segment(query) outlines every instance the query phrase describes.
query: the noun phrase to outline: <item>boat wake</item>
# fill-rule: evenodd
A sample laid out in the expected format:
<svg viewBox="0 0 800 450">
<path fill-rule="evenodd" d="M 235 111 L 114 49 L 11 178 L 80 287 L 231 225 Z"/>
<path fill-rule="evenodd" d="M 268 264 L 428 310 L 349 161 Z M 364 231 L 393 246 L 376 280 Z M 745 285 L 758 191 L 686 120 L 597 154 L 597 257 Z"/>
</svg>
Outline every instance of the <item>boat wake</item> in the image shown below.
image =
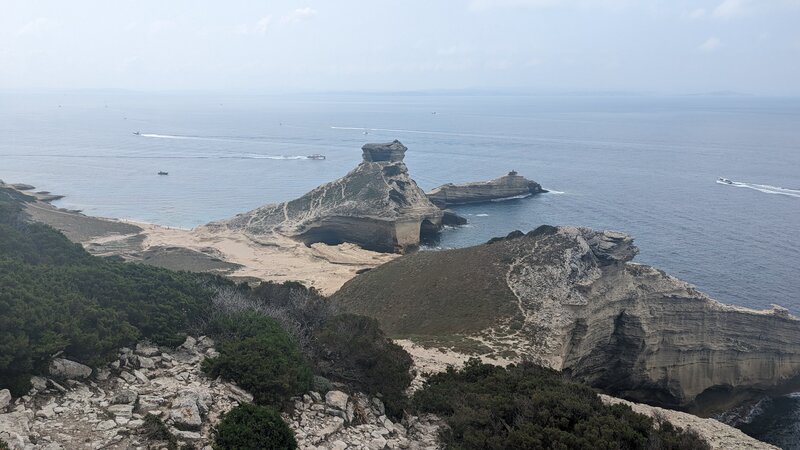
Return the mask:
<svg viewBox="0 0 800 450">
<path fill-rule="evenodd" d="M 532 194 L 528 193 L 529 194 L 525 194 L 519 195 L 506 197 L 493 199 L 489 200 L 492 202 L 501 202 L 519 199 L 522 199 L 527 198 L 532 196 Z"/>
<path fill-rule="evenodd" d="M 5 155 L 9 156 L 35 158 L 51 158 L 90 159 L 163 159 L 167 160 L 184 159 L 256 159 L 279 160 L 302 160 L 325 159 L 319 155 L 311 155 L 307 156 L 299 155 L 268 155 L 248 153 L 222 153 L 218 154 L 189 154 L 161 155 L 114 155 L 76 154 L 66 155 L 52 154 L 30 155 Z"/>
<path fill-rule="evenodd" d="M 763 193 L 783 195 L 793 197 L 800 198 L 800 190 L 790 189 L 776 186 L 761 184 L 749 183 L 718 179 L 717 184 L 725 185 L 735 187 L 752 189 Z"/>
<path fill-rule="evenodd" d="M 185 140 L 217 140 L 215 139 L 211 139 L 199 137 L 189 136 L 170 135 L 166 135 L 147 133 L 143 133 L 136 136 L 151 138 L 174 139 Z"/>
</svg>

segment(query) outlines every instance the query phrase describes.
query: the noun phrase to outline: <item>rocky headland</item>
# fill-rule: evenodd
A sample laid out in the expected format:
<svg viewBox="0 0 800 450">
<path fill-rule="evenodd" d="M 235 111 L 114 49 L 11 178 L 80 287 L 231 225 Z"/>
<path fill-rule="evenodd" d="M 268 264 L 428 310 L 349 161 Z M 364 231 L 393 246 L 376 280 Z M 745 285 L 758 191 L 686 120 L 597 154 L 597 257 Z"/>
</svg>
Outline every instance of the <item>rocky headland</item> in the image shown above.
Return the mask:
<svg viewBox="0 0 800 450">
<path fill-rule="evenodd" d="M 515 198 L 521 198 L 536 194 L 547 192 L 540 184 L 521 176 L 516 171 L 511 171 L 506 175 L 489 181 L 460 184 L 449 183 L 433 189 L 427 195 L 431 202 L 442 208 L 456 205 L 487 202 Z"/>
<path fill-rule="evenodd" d="M 422 236 L 437 233 L 442 226 L 443 212 L 430 201 L 409 175 L 403 160 L 407 148 L 399 140 L 384 144 L 367 144 L 363 146 L 363 162 L 342 178 L 320 186 L 300 198 L 288 202 L 264 206 L 226 221 L 212 223 L 206 226 L 210 229 L 229 229 L 242 232 L 268 242 L 271 236 L 280 235 L 310 245 L 317 243 L 332 245 L 354 243 L 365 249 L 381 252 L 404 252 L 418 247 Z"/>
<path fill-rule="evenodd" d="M 432 342 L 441 341 L 491 356 L 528 359 L 564 372 L 595 387 L 632 400 L 703 411 L 729 407 L 731 401 L 741 400 L 746 392 L 761 392 L 794 383 L 800 373 L 800 322 L 781 307 L 759 311 L 718 303 L 688 284 L 654 268 L 630 262 L 638 251 L 629 235 L 608 231 L 600 232 L 585 228 L 544 226 L 528 234 L 518 232 L 483 245 L 461 249 L 407 255 L 361 275 L 346 283 L 332 298 L 347 310 L 377 318 L 389 335 L 422 337 Z"/>
<path fill-rule="evenodd" d="M 297 280 L 330 295 L 347 282 L 332 298 L 349 311 L 375 317 L 391 336 L 412 338 L 406 349 L 421 343 L 434 365 L 450 359 L 429 349 L 448 347 L 500 365 L 527 359 L 558 370 L 612 394 L 633 400 L 708 413 L 733 406 L 752 394 L 792 386 L 800 374 L 800 337 L 798 321 L 780 306 L 763 312 L 721 304 L 660 270 L 631 262 L 638 251 L 627 234 L 570 227 L 542 227 L 528 234 L 517 232 L 473 248 L 397 255 L 417 247 L 421 236 L 462 220 L 441 209 L 448 205 L 544 193 L 539 185 L 513 173 L 487 183 L 470 183 L 477 188 L 450 191 L 430 199 L 412 180 L 403 161 L 406 147 L 397 142 L 363 146 L 363 162 L 345 177 L 322 186 L 294 201 L 259 208 L 229 220 L 187 230 L 91 217 L 48 205 L 49 193 L 39 192 L 24 204 L 29 218 L 50 224 L 97 255 L 114 256 L 168 268 L 219 273 L 240 280 Z M 19 448 L 136 448 L 145 445 L 143 422 L 149 412 L 162 419 L 174 437 L 202 448 L 220 414 L 250 397 L 235 385 L 205 378 L 197 364 L 214 351 L 207 339 L 175 350 L 161 349 L 149 356 L 141 349 L 120 351 L 119 362 L 95 370 L 59 358 L 51 368 L 51 379 L 35 379 L 34 392 L 0 408 L 1 437 Z M 437 418 L 429 417 L 388 424 L 377 401 L 356 391 L 339 407 L 314 392 L 295 400 L 295 411 L 284 416 L 304 448 L 436 448 Z M 697 429 L 716 448 L 750 448 L 754 443 L 725 425 L 677 412 L 668 418 L 675 424 Z M 122 391 L 133 391 L 138 401 L 162 395 L 153 412 L 113 401 Z M 180 424 L 171 412 L 184 404 L 197 406 L 201 425 Z M 509 190 L 478 187 L 505 179 Z M 20 193 L 33 191 L 32 185 L 2 186 Z M 666 414 L 650 406 L 636 405 L 644 414 Z M 715 432 L 726 437 L 714 445 Z M 364 412 L 355 422 L 353 410 Z"/>
<path fill-rule="evenodd" d="M 265 280 L 280 282 L 287 281 L 299 281 L 326 294 L 332 294 L 345 282 L 360 272 L 374 267 L 395 258 L 397 254 L 373 252 L 350 243 L 331 245 L 319 242 L 309 246 L 285 236 L 271 235 L 268 242 L 264 236 L 251 236 L 243 232 L 222 228 L 199 227 L 191 230 L 108 218 L 88 216 L 76 211 L 56 207 L 30 194 L 34 186 L 20 185 L 28 189 L 20 190 L 13 185 L 0 182 L 0 195 L 10 194 L 19 198 L 25 214 L 30 220 L 47 224 L 60 231 L 73 242 L 81 244 L 87 251 L 98 256 L 115 257 L 174 270 L 215 273 L 242 281 Z"/>
</svg>

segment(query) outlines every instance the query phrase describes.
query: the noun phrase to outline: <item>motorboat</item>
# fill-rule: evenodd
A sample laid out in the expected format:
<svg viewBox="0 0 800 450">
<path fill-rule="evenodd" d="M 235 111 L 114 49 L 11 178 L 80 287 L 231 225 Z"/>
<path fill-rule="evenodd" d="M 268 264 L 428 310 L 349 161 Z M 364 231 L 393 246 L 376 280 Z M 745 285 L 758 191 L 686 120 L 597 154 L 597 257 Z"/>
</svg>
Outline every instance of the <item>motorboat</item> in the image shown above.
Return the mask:
<svg viewBox="0 0 800 450">
<path fill-rule="evenodd" d="M 134 132 L 133 131 L 133 135 L 135 135 L 139 136 L 141 133 L 138 131 Z"/>
<path fill-rule="evenodd" d="M 159 175 L 164 176 L 168 175 L 168 172 L 163 171 L 159 171 L 158 174 Z"/>
<path fill-rule="evenodd" d="M 733 184 L 733 182 L 727 178 L 719 177 L 717 181 L 720 183 L 727 184 Z"/>
<path fill-rule="evenodd" d="M 308 155 L 307 158 L 313 160 L 324 160 L 327 158 L 323 155 L 319 154 L 311 154 L 313 155 Z"/>
</svg>

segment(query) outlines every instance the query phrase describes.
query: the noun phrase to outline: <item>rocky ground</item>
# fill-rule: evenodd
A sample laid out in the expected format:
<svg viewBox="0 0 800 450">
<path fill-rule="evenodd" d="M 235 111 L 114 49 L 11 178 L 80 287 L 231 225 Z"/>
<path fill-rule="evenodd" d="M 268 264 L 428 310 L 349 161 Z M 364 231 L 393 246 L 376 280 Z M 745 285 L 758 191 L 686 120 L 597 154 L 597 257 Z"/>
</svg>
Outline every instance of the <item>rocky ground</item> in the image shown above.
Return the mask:
<svg viewBox="0 0 800 450">
<path fill-rule="evenodd" d="M 295 432 L 300 449 L 335 450 L 353 449 L 362 450 L 394 449 L 429 450 L 438 449 L 437 438 L 439 426 L 439 419 L 431 414 L 422 417 L 408 416 L 401 421 L 395 422 L 386 416 L 384 406 L 379 398 L 358 393 L 351 396 L 339 391 L 330 391 L 323 397 L 314 391 L 295 400 L 294 411 L 290 414 L 284 414 L 284 419 Z"/>
<path fill-rule="evenodd" d="M 207 378 L 200 371 L 200 361 L 206 356 L 215 354 L 212 340 L 189 338 L 178 350 L 167 351 L 145 344 L 138 344 L 135 350 L 121 348 L 118 359 L 104 368 L 94 369 L 66 359 L 55 359 L 51 365 L 49 378 L 32 377 L 33 390 L 7 406 L 8 412 L 0 415 L 0 439 L 7 441 L 12 449 L 66 449 L 147 449 L 165 447 L 166 441 L 153 441 L 147 432 L 146 417 L 148 413 L 161 419 L 177 439 L 193 448 L 203 448 L 207 443 L 211 428 L 221 415 L 241 402 L 253 400 L 249 394 L 233 384 Z"/>
<path fill-rule="evenodd" d="M 12 399 L 7 389 L 0 391 L 0 437 L 14 450 L 140 449 L 167 449 L 168 442 L 153 424 L 161 421 L 182 448 L 210 450 L 213 428 L 223 414 L 243 402 L 253 401 L 251 395 L 232 383 L 206 377 L 201 371 L 200 364 L 203 358 L 216 355 L 211 339 L 203 337 L 196 339 L 190 337 L 179 349 L 163 349 L 142 342 L 133 349 L 120 349 L 118 360 L 97 370 L 64 358 L 55 358 L 50 367 L 50 377 L 32 377 L 33 389 L 24 397 Z M 436 417 L 409 417 L 396 424 L 386 417 L 383 405 L 379 399 L 356 393 L 351 396 L 339 391 L 330 391 L 325 397 L 313 391 L 295 400 L 295 411 L 283 415 L 295 432 L 301 449 L 435 449 L 438 427 Z"/>
</svg>

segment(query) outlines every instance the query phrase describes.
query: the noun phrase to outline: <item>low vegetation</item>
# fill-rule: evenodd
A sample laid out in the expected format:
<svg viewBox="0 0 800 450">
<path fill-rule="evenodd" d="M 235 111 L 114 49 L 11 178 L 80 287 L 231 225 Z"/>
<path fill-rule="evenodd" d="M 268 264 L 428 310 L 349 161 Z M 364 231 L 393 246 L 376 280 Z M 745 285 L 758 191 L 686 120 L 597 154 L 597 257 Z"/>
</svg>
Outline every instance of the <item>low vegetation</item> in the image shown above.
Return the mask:
<svg viewBox="0 0 800 450">
<path fill-rule="evenodd" d="M 218 450 L 237 450 L 252 449 L 275 450 L 293 450 L 298 447 L 292 431 L 281 418 L 277 411 L 271 408 L 249 404 L 245 404 L 235 408 L 225 415 L 217 426 L 214 433 L 214 442 L 213 449 Z"/>
<path fill-rule="evenodd" d="M 225 287 L 219 290 L 213 301 L 214 311 L 211 315 L 211 329 L 215 329 L 213 323 L 223 317 L 244 314 L 251 318 L 259 315 L 273 319 L 291 334 L 315 374 L 336 382 L 346 384 L 350 389 L 383 396 L 389 415 L 399 418 L 405 405 L 404 392 L 410 384 L 412 378 L 409 372 L 412 362 L 407 352 L 387 338 L 375 320 L 361 316 L 339 313 L 328 300 L 322 297 L 314 290 L 292 282 L 281 284 L 265 282 L 250 291 Z M 243 376 L 231 373 L 229 378 L 241 385 Z"/>
<path fill-rule="evenodd" d="M 144 423 L 139 431 L 145 436 L 148 441 L 155 442 L 164 442 L 166 450 L 177 450 L 177 439 L 169 430 L 169 429 L 160 417 L 148 413 L 144 418 Z"/>
<path fill-rule="evenodd" d="M 340 314 L 329 319 L 315 334 L 314 359 L 318 373 L 328 378 L 349 384 L 352 388 L 373 395 L 382 394 L 389 416 L 400 417 L 406 402 L 405 391 L 413 379 L 409 370 L 412 363 L 410 355 L 401 347 L 387 339 L 381 330 L 377 320 L 352 314 Z"/>
<path fill-rule="evenodd" d="M 699 450 L 711 448 L 695 433 L 676 428 L 664 421 L 658 421 L 634 412 L 625 405 L 606 406 L 591 389 L 581 384 L 565 380 L 558 372 L 528 363 L 506 368 L 483 364 L 478 359 L 471 359 L 462 370 L 450 369 L 446 372 L 434 375 L 428 380 L 424 388 L 414 396 L 413 402 L 418 411 L 438 414 L 446 420 L 447 425 L 441 435 L 443 445 L 449 449 L 566 449 L 607 450 L 618 449 Z"/>
<path fill-rule="evenodd" d="M 147 338 L 158 344 L 176 345 L 181 343 L 190 327 L 209 307 L 213 291 L 209 286 L 215 284 L 227 284 L 222 279 L 186 273 L 179 273 L 137 264 L 130 264 L 92 256 L 79 245 L 71 243 L 59 232 L 46 225 L 26 222 L 19 203 L 29 199 L 9 189 L 0 188 L 0 387 L 9 387 L 16 396 L 28 391 L 30 374 L 45 372 L 50 356 L 61 351 L 71 358 L 90 365 L 98 364 L 110 358 L 118 348 L 134 344 L 138 339 Z"/>
<path fill-rule="evenodd" d="M 203 370 L 213 377 L 220 376 L 225 379 L 232 380 L 253 394 L 255 403 L 280 406 L 292 396 L 306 392 L 310 389 L 312 378 L 311 370 L 295 341 L 274 319 L 252 312 L 241 312 L 218 317 L 210 324 L 209 332 L 219 340 L 218 347 L 219 357 L 203 360 Z"/>
</svg>

